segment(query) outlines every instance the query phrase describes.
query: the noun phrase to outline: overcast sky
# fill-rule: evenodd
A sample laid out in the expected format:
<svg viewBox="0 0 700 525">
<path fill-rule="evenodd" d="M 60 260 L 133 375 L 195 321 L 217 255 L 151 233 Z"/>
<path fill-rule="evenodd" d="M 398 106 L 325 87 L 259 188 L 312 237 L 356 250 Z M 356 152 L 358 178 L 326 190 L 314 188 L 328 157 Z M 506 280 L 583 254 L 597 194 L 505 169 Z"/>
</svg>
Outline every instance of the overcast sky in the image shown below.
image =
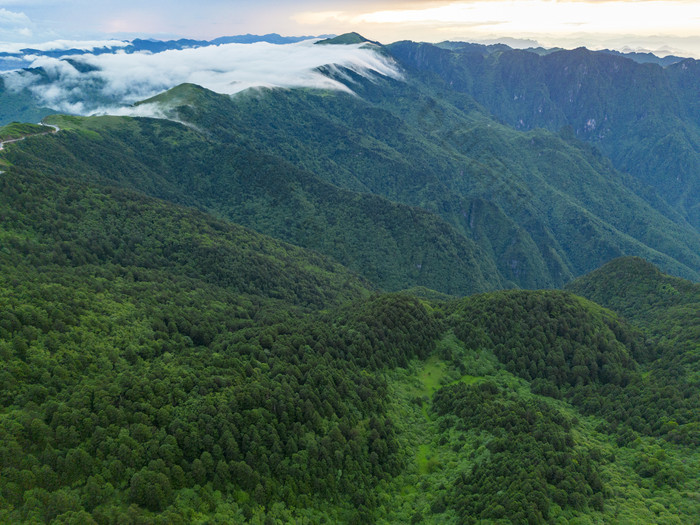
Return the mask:
<svg viewBox="0 0 700 525">
<path fill-rule="evenodd" d="M 452 39 L 484 41 L 506 37 L 536 41 L 546 46 L 577 47 L 643 48 L 663 52 L 675 52 L 700 57 L 700 0 L 529 0 L 429 1 L 407 0 L 370 1 L 308 0 L 201 0 L 194 2 L 158 0 L 0 0 L 0 43 L 36 43 L 59 39 L 88 40 L 143 37 L 168 38 L 210 38 L 247 33 L 261 34 L 275 32 L 285 35 L 313 35 L 357 31 L 369 38 L 386 43 L 402 39 L 437 41 Z"/>
</svg>

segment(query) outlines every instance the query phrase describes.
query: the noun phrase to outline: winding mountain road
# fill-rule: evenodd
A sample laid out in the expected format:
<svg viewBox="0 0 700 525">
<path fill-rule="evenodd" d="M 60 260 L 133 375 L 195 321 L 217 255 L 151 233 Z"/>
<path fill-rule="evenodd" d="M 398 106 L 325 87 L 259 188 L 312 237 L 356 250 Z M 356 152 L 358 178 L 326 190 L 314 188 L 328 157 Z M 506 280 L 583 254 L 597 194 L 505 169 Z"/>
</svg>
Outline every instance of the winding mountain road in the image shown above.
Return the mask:
<svg viewBox="0 0 700 525">
<path fill-rule="evenodd" d="M 53 130 L 42 133 L 38 133 L 22 136 L 17 138 L 0 141 L 0 150 L 4 149 L 5 144 L 21 141 L 30 136 L 35 136 L 46 135 L 51 133 L 55 133 L 61 130 L 58 126 L 49 124 L 39 123 L 40 125 L 52 128 Z"/>
</svg>

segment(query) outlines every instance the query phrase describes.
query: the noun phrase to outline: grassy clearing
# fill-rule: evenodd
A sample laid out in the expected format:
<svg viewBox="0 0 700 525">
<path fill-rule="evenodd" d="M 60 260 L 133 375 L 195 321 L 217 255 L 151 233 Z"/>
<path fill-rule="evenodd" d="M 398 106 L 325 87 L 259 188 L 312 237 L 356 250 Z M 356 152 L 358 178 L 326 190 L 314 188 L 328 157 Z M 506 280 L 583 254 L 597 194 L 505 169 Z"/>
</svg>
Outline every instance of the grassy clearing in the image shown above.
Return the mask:
<svg viewBox="0 0 700 525">
<path fill-rule="evenodd" d="M 633 447 L 619 447 L 612 436 L 598 431 L 603 420 L 597 417 L 583 416 L 568 402 L 533 394 L 528 382 L 507 372 L 491 352 L 467 348 L 449 331 L 437 345 L 436 352 L 425 361 L 415 360 L 407 368 L 394 370 L 387 376 L 394 401 L 391 416 L 397 424 L 398 437 L 404 451 L 405 468 L 402 474 L 382 485 L 382 504 L 377 515 L 378 524 L 407 523 L 447 524 L 460 522 L 457 514 L 450 506 L 451 491 L 459 473 L 469 473 L 475 464 L 490 460 L 488 445 L 494 436 L 475 430 L 442 429 L 439 419 L 431 410 L 433 396 L 440 388 L 460 382 L 470 384 L 488 380 L 524 398 L 538 398 L 573 421 L 573 434 L 576 449 L 591 452 L 600 469 L 605 488 L 605 505 L 602 513 L 589 509 L 583 512 L 561 509 L 556 503 L 550 510 L 550 522 L 560 524 L 647 523 L 674 524 L 700 522 L 690 517 L 700 515 L 700 480 L 696 474 L 700 470 L 695 451 L 687 450 L 649 438 L 640 439 Z M 640 466 L 650 462 L 650 457 L 671 469 L 682 472 L 680 484 L 674 488 L 650 477 L 640 477 Z"/>
</svg>

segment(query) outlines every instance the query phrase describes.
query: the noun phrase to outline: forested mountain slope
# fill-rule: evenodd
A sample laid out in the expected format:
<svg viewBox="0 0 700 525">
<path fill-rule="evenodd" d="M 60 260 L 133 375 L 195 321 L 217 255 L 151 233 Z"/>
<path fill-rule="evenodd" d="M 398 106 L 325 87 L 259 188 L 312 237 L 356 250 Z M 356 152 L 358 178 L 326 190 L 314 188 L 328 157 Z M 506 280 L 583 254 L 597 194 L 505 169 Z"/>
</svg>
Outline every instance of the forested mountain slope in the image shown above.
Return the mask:
<svg viewBox="0 0 700 525">
<path fill-rule="evenodd" d="M 0 422 L 0 521 L 9 523 L 226 522 L 288 521 L 469 523 L 479 519 L 542 523 L 580 519 L 688 522 L 699 510 L 688 493 L 697 490 L 692 432 L 679 433 L 665 422 L 672 416 L 684 429 L 698 422 L 692 396 L 678 406 L 675 391 L 655 387 L 645 372 L 659 351 L 639 331 L 597 305 L 567 293 L 511 291 L 433 303 L 398 294 L 370 294 L 363 283 L 332 261 L 204 214 L 101 183 L 78 180 L 80 171 L 69 175 L 52 174 L 44 167 L 7 166 L 0 180 L 1 276 L 0 350 L 3 362 Z M 642 411 L 638 391 L 650 396 Z"/>
<path fill-rule="evenodd" d="M 134 189 L 177 203 L 194 206 L 282 239 L 329 255 L 384 289 L 397 290 L 419 285 L 458 295 L 505 287 L 510 283 L 499 275 L 494 262 L 471 240 L 466 238 L 437 216 L 421 209 L 393 203 L 381 197 L 342 190 L 292 165 L 281 157 L 264 153 L 242 142 L 221 137 L 216 130 L 200 131 L 164 120 L 101 117 L 97 118 L 54 118 L 63 131 L 53 137 L 37 137 L 7 149 L 7 160 L 31 170 L 37 168 L 81 180 L 96 181 Z"/>
<path fill-rule="evenodd" d="M 244 93 L 230 99 L 183 86 L 154 99 L 174 117 L 232 141 L 241 142 L 282 157 L 332 183 L 356 191 L 369 192 L 432 211 L 479 244 L 483 252 L 492 256 L 502 277 L 521 286 L 536 287 L 560 285 L 622 254 L 635 254 L 646 257 L 674 273 L 696 279 L 700 249 L 700 235 L 676 211 L 631 178 L 612 169 L 607 161 L 575 140 L 568 140 L 540 130 L 522 134 L 489 119 L 464 97 L 446 96 L 431 85 L 381 78 L 371 82 L 348 73 L 340 75 L 359 96 L 298 90 L 280 90 Z"/>
<path fill-rule="evenodd" d="M 700 388 L 700 285 L 663 274 L 654 266 L 639 258 L 622 258 L 611 262 L 600 269 L 571 283 L 567 288 L 618 312 L 630 321 L 640 327 L 659 348 L 658 360 L 654 362 L 649 379 L 668 392 L 674 394 L 673 408 L 669 407 L 668 414 L 661 418 L 663 430 L 671 439 L 684 440 L 695 444 L 700 443 L 700 426 L 695 415 L 691 411 L 697 411 L 698 395 Z M 651 399 L 640 400 L 640 406 L 654 405 Z"/>
<path fill-rule="evenodd" d="M 129 171 L 145 170 L 143 176 L 134 177 L 131 186 L 158 197 L 184 192 L 187 204 L 206 209 L 261 231 L 328 254 L 385 288 L 396 289 L 421 285 L 456 294 L 513 286 L 532 288 L 562 285 L 620 255 L 639 255 L 673 274 L 696 280 L 700 278 L 700 231 L 694 227 L 693 156 L 697 103 L 691 93 L 697 71 L 692 60 L 662 68 L 655 64 L 640 64 L 621 56 L 584 51 L 540 53 L 515 51 L 503 46 L 482 46 L 454 43 L 439 46 L 402 42 L 386 46 L 365 44 L 393 73 L 353 71 L 331 64 L 316 69 L 345 90 L 287 89 L 251 89 L 230 98 L 186 83 L 136 106 L 133 111 L 166 115 L 190 127 L 185 146 L 173 139 L 164 145 L 145 131 L 102 143 L 101 159 L 116 155 L 114 146 L 130 153 Z M 399 222 L 416 221 L 416 242 L 397 229 Z M 362 42 L 360 35 L 348 35 L 325 42 L 339 46 Z M 287 183 L 273 197 L 269 182 L 283 172 Z M 258 177 L 263 188 L 253 188 L 246 178 L 253 173 L 269 173 L 270 178 Z M 202 185 L 195 194 L 182 189 L 186 176 Z M 50 83 L 53 77 L 33 69 L 31 81 Z M 71 58 L 77 84 L 86 64 Z M 157 159 L 161 148 L 178 164 Z M 235 180 L 223 194 L 218 187 L 224 179 Z M 118 135 L 117 125 L 93 131 Z M 468 276 L 459 283 L 445 277 L 449 273 Z M 21 89 L 12 95 L 15 102 L 30 95 Z M 176 177 L 160 174 L 186 166 Z M 648 178 L 635 171 L 637 164 L 650 172 Z M 106 164 L 125 167 L 125 161 L 117 159 Z M 599 141 L 592 148 L 580 139 Z M 86 87 L 84 97 L 98 95 Z M 426 254 L 437 254 L 438 260 L 428 260 Z M 193 145 L 204 138 L 208 146 Z M 364 242 L 362 232 L 372 231 Z"/>
<path fill-rule="evenodd" d="M 379 320 L 392 299 L 359 304 L 360 312 L 343 310 L 320 325 L 303 312 L 325 309 L 370 294 L 361 281 L 332 261 L 217 219 L 128 192 L 91 185 L 41 172 L 10 168 L 0 178 L 2 249 L 0 347 L 2 354 L 2 410 L 0 419 L 2 475 L 0 522 L 52 522 L 59 516 L 62 523 L 125 522 L 133 519 L 183 523 L 211 513 L 223 501 L 212 490 L 224 489 L 227 502 L 236 490 L 249 504 L 227 508 L 229 519 L 241 521 L 259 505 L 289 499 L 288 505 L 313 508 L 318 497 L 366 498 L 377 480 L 397 469 L 390 428 L 377 419 L 387 401 L 381 379 L 363 371 L 377 359 L 388 361 L 397 344 L 410 356 L 422 341 L 420 332 L 434 330 L 429 322 L 419 322 L 423 308 L 414 300 L 397 298 L 406 317 L 399 320 L 406 331 L 413 315 L 416 329 L 392 338 L 387 353 L 345 355 L 339 342 L 370 312 Z M 330 435 L 342 441 L 333 461 L 348 461 L 345 478 L 327 485 L 328 464 L 317 456 L 319 438 Z M 369 432 L 373 446 L 382 447 L 382 466 L 369 464 Z"/>
<path fill-rule="evenodd" d="M 500 120 L 516 129 L 527 130 L 540 127 L 555 131 L 569 126 L 577 138 L 594 143 L 621 170 L 629 173 L 655 188 L 669 202 L 680 207 L 696 228 L 700 227 L 698 208 L 700 197 L 700 127 L 697 92 L 700 81 L 697 60 L 686 59 L 665 67 L 655 64 L 641 64 L 623 56 L 580 49 L 569 51 L 562 50 L 541 55 L 530 51 L 467 45 L 446 48 L 424 43 L 400 42 L 388 46 L 391 53 L 412 73 L 437 75 L 454 91 L 468 94 Z"/>
</svg>

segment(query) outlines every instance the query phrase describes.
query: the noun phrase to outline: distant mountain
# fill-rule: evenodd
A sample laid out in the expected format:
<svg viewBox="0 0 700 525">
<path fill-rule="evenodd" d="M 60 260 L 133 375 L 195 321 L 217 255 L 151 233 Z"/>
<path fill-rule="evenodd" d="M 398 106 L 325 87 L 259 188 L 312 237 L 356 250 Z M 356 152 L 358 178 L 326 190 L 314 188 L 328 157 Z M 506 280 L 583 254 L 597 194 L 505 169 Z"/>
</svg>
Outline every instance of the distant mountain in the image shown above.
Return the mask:
<svg viewBox="0 0 700 525">
<path fill-rule="evenodd" d="M 499 120 L 520 131 L 541 128 L 558 131 L 569 126 L 577 138 L 590 142 L 613 161 L 616 168 L 629 173 L 656 189 L 662 197 L 682 211 L 696 228 L 700 228 L 700 148 L 700 126 L 698 118 L 698 66 L 694 59 L 684 59 L 665 68 L 653 63 L 641 64 L 623 56 L 580 49 L 542 55 L 522 50 L 508 50 L 487 53 L 473 47 L 446 49 L 428 44 L 403 42 L 389 45 L 391 52 L 409 71 L 439 76 L 450 90 L 471 96 Z"/>
<path fill-rule="evenodd" d="M 279 45 L 288 44 L 316 38 L 325 39 L 332 38 L 336 35 L 325 34 L 317 36 L 282 36 L 276 33 L 272 33 L 264 35 L 256 35 L 250 34 L 220 37 L 212 40 L 179 39 L 175 40 L 142 39 L 125 40 L 116 45 L 105 44 L 92 47 L 66 48 L 63 42 L 54 48 L 43 46 L 37 49 L 30 46 L 15 52 L 0 52 L 0 71 L 14 70 L 29 67 L 35 58 L 42 56 L 57 58 L 90 54 L 112 54 L 117 52 L 132 53 L 144 52 L 157 53 L 169 50 L 179 50 L 233 43 L 248 44 L 259 42 L 266 42 Z M 31 60 L 26 59 L 25 56 L 31 56 Z"/>
<path fill-rule="evenodd" d="M 438 214 L 466 237 L 474 240 L 493 260 L 504 279 L 526 287 L 557 286 L 623 253 L 636 253 L 657 261 L 674 272 L 694 279 L 699 263 L 700 237 L 680 215 L 656 197 L 639 196 L 647 190 L 635 187 L 635 181 L 611 169 L 603 158 L 579 144 L 542 131 L 524 135 L 493 122 L 461 97 L 446 97 L 433 83 L 384 79 L 365 80 L 347 73 L 345 82 L 359 95 L 289 91 L 272 91 L 229 98 L 210 96 L 194 103 L 163 104 L 173 117 L 238 143 L 246 143 L 284 158 L 335 185 L 355 191 L 372 193 Z M 689 273 L 674 263 L 657 259 L 673 245 L 675 259 L 693 270 Z M 651 250 L 643 247 L 657 235 L 674 237 L 664 248 L 655 243 Z"/>
<path fill-rule="evenodd" d="M 648 63 L 653 63 L 665 67 L 684 61 L 688 57 L 683 57 L 672 55 L 668 55 L 660 57 L 650 52 L 626 52 L 606 49 L 601 52 L 623 56 L 641 64 Z"/>
<path fill-rule="evenodd" d="M 292 37 L 286 36 L 281 36 L 276 33 L 262 35 L 255 35 L 249 34 L 233 36 L 221 37 L 211 40 L 197 40 L 185 39 L 165 41 L 150 39 L 134 39 L 123 49 L 127 53 L 131 53 L 143 51 L 148 51 L 156 53 L 168 50 L 187 49 L 191 48 L 234 43 L 241 44 L 248 44 L 260 42 L 266 42 L 279 45 L 289 44 L 311 39 L 320 38 L 329 38 L 333 35 L 307 36 Z"/>
<path fill-rule="evenodd" d="M 468 50 L 481 52 L 485 56 L 497 52 L 510 51 L 518 49 L 544 56 L 555 52 L 566 51 L 562 48 L 547 48 L 539 46 L 536 42 L 530 42 L 526 41 L 520 42 L 516 45 L 508 46 L 507 42 L 483 44 L 463 41 L 446 41 L 435 44 L 438 47 L 446 49 L 464 51 Z M 665 67 L 682 61 L 688 57 L 683 57 L 672 55 L 668 55 L 661 57 L 649 52 L 644 52 L 638 51 L 636 52 L 605 49 L 596 52 L 626 57 L 640 64 L 649 63 L 653 63 Z M 531 48 L 526 46 L 530 43 L 534 44 Z"/>
<path fill-rule="evenodd" d="M 199 131 L 200 136 L 189 135 L 187 148 L 176 146 L 172 154 L 160 160 L 157 152 L 173 146 L 162 143 L 150 125 L 133 136 L 105 142 L 93 161 L 109 170 L 128 162 L 148 176 L 130 177 L 132 186 L 149 194 L 211 210 L 268 234 L 331 255 L 383 288 L 394 290 L 423 285 L 452 295 L 512 286 L 534 288 L 559 286 L 617 256 L 629 254 L 645 257 L 673 273 L 696 280 L 700 275 L 700 233 L 691 227 L 684 216 L 642 184 L 612 168 L 606 158 L 570 134 L 536 130 L 525 133 L 499 123 L 457 87 L 448 89 L 439 73 L 408 69 L 401 80 L 374 74 L 362 76 L 334 65 L 320 70 L 355 93 L 311 90 L 257 90 L 231 97 L 184 85 L 137 106 L 153 107 Z M 440 57 L 451 60 L 454 51 L 407 43 L 381 48 L 381 53 L 405 61 L 405 53 L 428 53 L 420 60 L 441 71 Z M 23 163 L 49 162 L 59 165 L 65 151 L 50 157 L 40 148 Z M 258 171 L 270 173 L 269 182 L 252 187 L 244 181 Z M 418 225 L 414 235 L 406 236 L 401 226 L 408 216 Z M 133 128 L 124 121 L 124 130 L 97 127 L 97 133 L 121 134 Z M 193 193 L 181 167 L 204 189 Z M 283 174 L 290 190 L 282 192 L 275 179 Z M 236 159 L 224 174 L 219 158 Z M 225 179 L 234 184 L 226 194 L 217 186 Z M 536 54 L 519 52 L 527 60 L 542 60 Z M 145 144 L 125 150 L 122 143 Z M 127 170 L 113 176 L 123 181 Z M 341 193 L 334 186 L 355 193 Z M 371 227 L 363 222 L 373 216 Z"/>
<path fill-rule="evenodd" d="M 353 33 L 348 33 L 338 36 L 326 38 L 322 40 L 320 40 L 315 44 L 322 45 L 346 45 L 351 44 L 372 43 L 377 45 L 381 45 L 377 42 L 374 42 L 367 39 L 361 35 L 355 32 L 351 32 Z"/>
</svg>

